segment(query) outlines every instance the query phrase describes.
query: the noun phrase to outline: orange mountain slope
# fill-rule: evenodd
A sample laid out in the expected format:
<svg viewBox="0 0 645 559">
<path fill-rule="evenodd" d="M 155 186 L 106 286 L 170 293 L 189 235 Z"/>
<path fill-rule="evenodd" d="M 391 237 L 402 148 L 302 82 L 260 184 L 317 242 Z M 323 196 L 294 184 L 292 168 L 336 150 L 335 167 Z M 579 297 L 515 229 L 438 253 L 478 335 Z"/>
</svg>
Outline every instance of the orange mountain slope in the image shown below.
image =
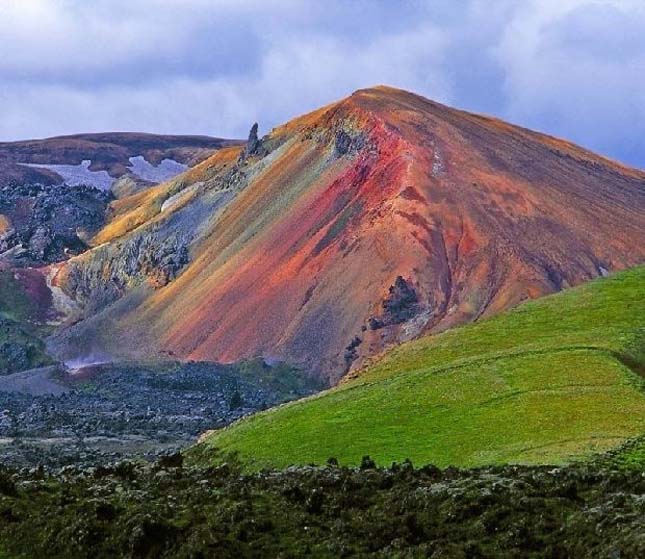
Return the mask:
<svg viewBox="0 0 645 559">
<path fill-rule="evenodd" d="M 119 215 L 120 222 L 98 235 L 103 245 L 69 262 L 57 279 L 65 292 L 91 310 L 61 338 L 65 354 L 98 349 L 120 355 L 172 354 L 186 359 L 230 361 L 260 355 L 300 364 L 312 373 L 334 381 L 365 358 L 401 341 L 501 311 L 527 298 L 538 297 L 612 271 L 639 264 L 645 260 L 645 173 L 595 155 L 574 145 L 493 119 L 452 109 L 410 93 L 385 86 L 359 91 L 346 99 L 289 122 L 248 147 L 226 149 L 158 190 Z M 187 252 L 176 272 L 159 281 L 154 258 L 125 265 L 123 253 L 150 242 L 161 231 Z M 99 310 L 94 303 L 102 281 L 116 285 Z"/>
</svg>

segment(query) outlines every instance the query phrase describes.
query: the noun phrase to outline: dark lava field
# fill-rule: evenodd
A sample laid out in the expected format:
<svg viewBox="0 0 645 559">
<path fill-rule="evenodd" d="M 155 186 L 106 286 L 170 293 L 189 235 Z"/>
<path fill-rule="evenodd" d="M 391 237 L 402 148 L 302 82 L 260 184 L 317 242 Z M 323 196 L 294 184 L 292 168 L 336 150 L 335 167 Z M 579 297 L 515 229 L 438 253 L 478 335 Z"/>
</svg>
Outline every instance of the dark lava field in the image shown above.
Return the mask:
<svg viewBox="0 0 645 559">
<path fill-rule="evenodd" d="M 89 365 L 69 373 L 55 366 L 4 376 L 0 390 L 0 463 L 16 466 L 96 465 L 124 458 L 150 458 L 193 444 L 199 435 L 210 429 L 221 427 L 247 414 L 311 393 L 316 387 L 287 367 L 280 365 L 270 366 L 260 360 L 232 365 L 224 365 L 205 363 L 132 363 Z"/>
</svg>

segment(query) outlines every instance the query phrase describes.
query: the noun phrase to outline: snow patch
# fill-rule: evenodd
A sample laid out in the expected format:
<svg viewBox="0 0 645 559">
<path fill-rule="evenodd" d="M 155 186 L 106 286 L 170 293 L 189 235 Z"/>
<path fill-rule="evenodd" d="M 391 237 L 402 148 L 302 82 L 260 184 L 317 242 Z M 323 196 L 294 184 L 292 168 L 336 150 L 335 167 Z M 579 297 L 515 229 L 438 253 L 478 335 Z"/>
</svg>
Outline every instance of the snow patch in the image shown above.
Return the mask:
<svg viewBox="0 0 645 559">
<path fill-rule="evenodd" d="M 84 185 L 93 186 L 100 190 L 105 191 L 109 190 L 117 179 L 111 177 L 107 171 L 90 171 L 91 160 L 84 160 L 78 165 L 54 164 L 40 164 L 20 163 L 27 167 L 48 169 L 57 173 L 63 178 L 63 183 L 69 186 L 75 186 Z M 186 171 L 189 167 L 171 159 L 163 159 L 157 167 L 150 163 L 142 156 L 129 157 L 130 164 L 128 168 L 132 174 L 141 179 L 155 183 L 160 183 L 168 180 Z"/>
<path fill-rule="evenodd" d="M 63 178 L 64 184 L 71 186 L 75 186 L 84 185 L 93 186 L 100 190 L 105 191 L 109 190 L 115 180 L 106 170 L 98 171 L 90 171 L 91 160 L 83 160 L 81 164 L 77 165 L 51 164 L 32 164 L 22 163 L 24 166 L 36 168 L 44 168 L 55 172 Z"/>
<path fill-rule="evenodd" d="M 171 159 L 163 159 L 159 165 L 155 166 L 150 163 L 142 156 L 129 157 L 131 165 L 128 167 L 134 175 L 144 180 L 152 182 L 159 183 L 166 181 L 186 171 L 189 167 Z"/>
</svg>

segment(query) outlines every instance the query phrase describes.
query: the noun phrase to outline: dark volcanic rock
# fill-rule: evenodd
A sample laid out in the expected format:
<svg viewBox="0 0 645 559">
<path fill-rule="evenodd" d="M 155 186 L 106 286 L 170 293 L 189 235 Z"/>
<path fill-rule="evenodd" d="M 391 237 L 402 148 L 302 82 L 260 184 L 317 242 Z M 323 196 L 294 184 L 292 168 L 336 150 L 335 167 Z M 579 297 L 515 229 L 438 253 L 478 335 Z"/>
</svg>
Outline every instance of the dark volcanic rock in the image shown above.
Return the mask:
<svg viewBox="0 0 645 559">
<path fill-rule="evenodd" d="M 27 265 L 35 265 L 63 260 L 72 254 L 78 254 L 86 249 L 85 239 L 95 233 L 105 222 L 106 210 L 111 196 L 92 187 L 81 186 L 12 185 L 0 189 L 0 214 L 8 216 L 12 228 L 0 237 L 0 253 L 15 248 L 24 247 L 23 263 Z"/>
<path fill-rule="evenodd" d="M 37 226 L 28 243 L 29 251 L 32 258 L 37 261 L 45 261 L 45 256 L 54 242 L 54 236 L 50 228 L 45 225 Z"/>
<path fill-rule="evenodd" d="M 371 329 L 376 330 L 384 327 L 403 323 L 412 318 L 419 312 L 418 297 L 416 292 L 402 276 L 398 276 L 395 281 L 394 285 L 389 288 L 389 294 L 382 303 L 383 311 L 382 315 L 378 317 L 371 317 L 368 322 Z"/>
<path fill-rule="evenodd" d="M 154 287 L 162 287 L 176 278 L 189 261 L 189 244 L 192 239 L 192 231 L 173 233 L 162 227 L 153 227 L 143 233 L 129 237 L 115 246 L 102 247 L 94 250 L 97 256 L 87 261 L 79 261 L 73 260 L 68 263 L 65 290 L 84 306 L 87 314 L 92 314 L 118 299 L 129 289 L 148 281 Z"/>
<path fill-rule="evenodd" d="M 352 139 L 345 131 L 341 130 L 337 133 L 335 140 L 335 147 L 336 151 L 340 154 L 344 154 L 348 152 L 351 145 Z"/>
<path fill-rule="evenodd" d="M 44 343 L 32 333 L 26 324 L 21 324 L 3 316 L 0 309 L 0 378 L 5 375 L 51 363 L 51 359 L 45 354 Z M 5 301 L 0 301 L 5 308 Z M 2 388 L 2 381 L 0 381 L 0 391 Z"/>
<path fill-rule="evenodd" d="M 351 133 L 341 128 L 335 133 L 334 142 L 334 146 L 336 153 L 340 156 L 350 153 L 354 153 L 366 146 L 367 141 L 365 135 L 360 133 L 358 134 L 352 131 Z"/>
<path fill-rule="evenodd" d="M 7 363 L 8 363 L 6 371 L 0 371 L 0 375 L 3 372 L 8 373 L 25 369 L 29 366 L 29 347 L 23 344 L 20 344 L 16 342 L 4 342 L 0 344 L 0 359 Z"/>
<path fill-rule="evenodd" d="M 0 539 L 11 556 L 65 559 L 71 557 L 188 559 L 266 557 L 358 558 L 365 559 L 423 558 L 448 559 L 642 558 L 645 554 L 643 534 L 643 469 L 621 470 L 610 464 L 577 464 L 566 467 L 505 466 L 466 470 L 426 466 L 416 469 L 408 462 L 378 469 L 369 457 L 364 458 L 362 468 L 339 467 L 331 461 L 329 467 L 305 467 L 248 474 L 234 457 L 216 456 L 217 464 L 210 467 L 194 466 L 192 460 L 164 459 L 154 464 L 120 462 L 96 468 L 68 467 L 53 471 L 45 468 L 17 471 L 0 467 Z"/>
<path fill-rule="evenodd" d="M 247 156 L 256 154 L 258 150 L 260 143 L 257 132 L 258 132 L 258 123 L 254 123 L 250 130 L 247 145 L 245 149 L 245 153 Z"/>
<path fill-rule="evenodd" d="M 344 357 L 347 367 L 349 368 L 353 362 L 358 358 L 358 353 L 357 349 L 360 345 L 362 343 L 362 339 L 357 336 L 352 339 L 349 345 L 345 349 Z"/>
<path fill-rule="evenodd" d="M 416 314 L 417 310 L 418 297 L 414 289 L 406 281 L 402 276 L 398 276 L 395 281 L 394 285 L 390 287 L 388 296 L 383 303 L 383 307 L 385 316 L 392 324 L 398 324 L 410 319 Z"/>
<path fill-rule="evenodd" d="M 60 394 L 31 395 L 22 391 L 7 392 L 0 381 L 0 439 L 14 439 L 13 445 L 0 442 L 0 462 L 22 465 L 81 463 L 92 464 L 113 460 L 115 456 L 150 457 L 190 444 L 205 430 L 221 427 L 252 412 L 312 393 L 317 386 L 308 381 L 297 371 L 281 364 L 270 367 L 258 360 L 235 365 L 223 365 L 212 363 L 156 363 L 93 364 L 77 370 L 71 378 L 60 371 L 55 378 L 66 391 Z"/>
</svg>

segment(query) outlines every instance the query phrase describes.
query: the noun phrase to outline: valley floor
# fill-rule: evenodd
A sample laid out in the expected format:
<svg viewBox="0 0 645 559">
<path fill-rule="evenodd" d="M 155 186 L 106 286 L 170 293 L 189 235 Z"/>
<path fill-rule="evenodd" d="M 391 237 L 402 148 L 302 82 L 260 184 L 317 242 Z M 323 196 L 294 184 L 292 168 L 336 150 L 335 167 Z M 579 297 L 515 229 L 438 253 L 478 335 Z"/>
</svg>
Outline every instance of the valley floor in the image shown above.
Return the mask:
<svg viewBox="0 0 645 559">
<path fill-rule="evenodd" d="M 130 363 L 94 365 L 70 375 L 55 366 L 0 377 L 0 463 L 16 466 L 61 466 L 67 464 L 93 466 L 129 457 L 151 459 L 158 455 L 191 445 L 205 430 L 223 426 L 249 413 L 310 393 L 314 388 L 289 369 L 278 365 L 271 368 L 259 361 L 229 365 L 221 365 L 209 363 Z"/>
</svg>

